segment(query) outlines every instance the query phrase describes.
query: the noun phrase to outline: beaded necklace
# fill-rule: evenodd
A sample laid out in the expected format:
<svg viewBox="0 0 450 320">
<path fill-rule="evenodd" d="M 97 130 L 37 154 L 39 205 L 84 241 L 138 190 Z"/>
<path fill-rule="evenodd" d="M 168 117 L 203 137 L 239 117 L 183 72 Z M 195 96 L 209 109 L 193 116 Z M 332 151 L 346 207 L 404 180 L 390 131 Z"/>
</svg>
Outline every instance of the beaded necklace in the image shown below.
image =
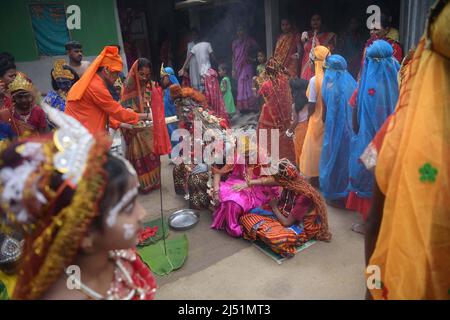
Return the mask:
<svg viewBox="0 0 450 320">
<path fill-rule="evenodd" d="M 135 255 L 126 250 L 110 251 L 110 259 L 114 260 L 115 264 L 114 277 L 114 281 L 110 288 L 107 292 L 106 297 L 92 289 L 83 283 L 82 283 L 80 279 L 74 279 L 75 283 L 79 286 L 79 290 L 85 294 L 85 295 L 94 300 L 130 300 L 137 295 L 142 300 L 144 299 L 147 293 L 146 289 L 135 284 L 129 271 L 124 266 L 121 260 L 123 259 L 133 261 L 137 258 Z M 124 298 L 119 296 L 119 286 L 125 286 L 129 291 Z M 156 292 L 156 288 L 152 288 L 152 293 Z M 71 276 L 71 274 L 66 272 L 67 276 Z"/>
</svg>

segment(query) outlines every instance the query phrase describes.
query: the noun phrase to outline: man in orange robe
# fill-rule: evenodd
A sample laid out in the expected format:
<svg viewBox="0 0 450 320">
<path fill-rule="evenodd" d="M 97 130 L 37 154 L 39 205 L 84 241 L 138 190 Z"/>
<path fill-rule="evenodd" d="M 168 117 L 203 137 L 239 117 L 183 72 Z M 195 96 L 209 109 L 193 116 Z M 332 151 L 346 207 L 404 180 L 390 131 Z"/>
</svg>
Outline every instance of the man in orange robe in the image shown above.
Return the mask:
<svg viewBox="0 0 450 320">
<path fill-rule="evenodd" d="M 65 113 L 76 119 L 88 129 L 93 134 L 106 131 L 107 123 L 115 124 L 120 123 L 136 124 L 141 119 L 147 119 L 147 115 L 135 113 L 132 110 L 123 108 L 119 103 L 114 100 L 107 87 L 114 84 L 123 68 L 123 63 L 116 46 L 107 46 L 93 62 L 81 78 L 71 89 L 68 94 Z"/>
</svg>

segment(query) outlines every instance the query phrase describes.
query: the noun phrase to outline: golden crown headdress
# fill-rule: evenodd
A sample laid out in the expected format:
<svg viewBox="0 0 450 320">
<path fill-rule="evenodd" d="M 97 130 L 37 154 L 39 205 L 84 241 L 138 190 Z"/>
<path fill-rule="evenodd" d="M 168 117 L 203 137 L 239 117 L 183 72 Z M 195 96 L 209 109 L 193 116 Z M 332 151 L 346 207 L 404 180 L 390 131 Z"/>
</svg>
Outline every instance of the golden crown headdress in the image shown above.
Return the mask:
<svg viewBox="0 0 450 320">
<path fill-rule="evenodd" d="M 165 71 L 164 68 L 164 63 L 162 63 L 160 73 L 161 78 L 163 78 L 165 76 L 170 76 L 170 74 Z"/>
<path fill-rule="evenodd" d="M 8 88 L 8 92 L 11 93 L 21 90 L 27 91 L 32 93 L 33 91 L 34 93 L 34 87 L 33 85 L 22 73 L 18 72 L 14 80 L 9 84 Z"/>
<path fill-rule="evenodd" d="M 70 70 L 66 69 L 64 69 L 64 66 L 67 65 L 65 60 L 63 59 L 57 59 L 54 64 L 54 66 L 52 72 L 52 76 L 54 79 L 61 78 L 72 80 L 74 79 L 74 75 Z"/>
</svg>

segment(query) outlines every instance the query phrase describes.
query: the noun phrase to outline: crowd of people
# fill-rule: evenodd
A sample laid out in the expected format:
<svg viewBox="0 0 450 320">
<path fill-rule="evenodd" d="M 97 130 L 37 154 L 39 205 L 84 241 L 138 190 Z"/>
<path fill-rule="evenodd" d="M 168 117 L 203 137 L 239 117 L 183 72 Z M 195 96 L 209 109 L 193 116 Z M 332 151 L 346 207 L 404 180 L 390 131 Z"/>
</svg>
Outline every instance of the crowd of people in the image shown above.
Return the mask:
<svg viewBox="0 0 450 320">
<path fill-rule="evenodd" d="M 450 226 L 448 189 L 450 80 L 450 3 L 440 0 L 431 10 L 425 33 L 417 48 L 405 57 L 389 16 L 382 13 L 381 28 L 373 27 L 366 45 L 346 58 L 335 53 L 339 47 L 351 51 L 354 28 L 350 28 L 342 45 L 335 33 L 323 31 L 320 14 L 312 17 L 310 31 L 298 33 L 289 19 L 281 19 L 281 31 L 273 56 L 268 58 L 243 26 L 237 26 L 237 38 L 232 45 L 232 67 L 220 62 L 214 70 L 214 52 L 210 43 L 193 31 L 185 63 L 178 72 L 168 65 L 154 68 L 148 59 L 141 57 L 134 62 L 125 77 L 119 45 L 106 46 L 93 62 L 83 61 L 82 44 L 72 40 L 66 46 L 69 61 L 57 59 L 50 73 L 53 90 L 42 97 L 31 78 L 17 70 L 12 54 L 0 54 L 0 282 L 5 296 L 15 299 L 152 299 L 156 290 L 155 278 L 134 249 L 146 212 L 137 200 L 139 193 L 146 194 L 161 187 L 161 156 L 169 155 L 172 161 L 175 192 L 185 197 L 191 208 L 212 211 L 212 229 L 224 230 L 231 236 L 264 243 L 281 256 L 293 257 L 300 246 L 311 240 L 331 241 L 327 205 L 361 213 L 366 224 L 355 224 L 352 230 L 365 234 L 367 264 L 381 266 L 382 288 L 373 289 L 368 296 L 379 299 L 448 299 L 450 260 Z M 178 138 L 180 128 L 194 136 L 195 120 L 224 137 L 225 151 L 237 147 L 237 154 L 227 152 L 210 163 L 198 161 L 195 149 L 206 150 L 212 141 L 196 141 L 181 155 L 175 156 L 170 152 L 190 137 Z M 256 142 L 244 134 L 229 135 L 236 115 L 250 111 L 259 112 Z M 78 265 L 84 274 L 76 290 L 68 290 L 69 266 Z M 123 137 L 123 156 L 112 151 L 109 130 L 118 131 Z M 232 81 L 237 83 L 237 95 L 233 96 Z M 268 170 L 267 158 L 276 171 Z M 156 70 L 161 81 L 153 80 Z"/>
</svg>

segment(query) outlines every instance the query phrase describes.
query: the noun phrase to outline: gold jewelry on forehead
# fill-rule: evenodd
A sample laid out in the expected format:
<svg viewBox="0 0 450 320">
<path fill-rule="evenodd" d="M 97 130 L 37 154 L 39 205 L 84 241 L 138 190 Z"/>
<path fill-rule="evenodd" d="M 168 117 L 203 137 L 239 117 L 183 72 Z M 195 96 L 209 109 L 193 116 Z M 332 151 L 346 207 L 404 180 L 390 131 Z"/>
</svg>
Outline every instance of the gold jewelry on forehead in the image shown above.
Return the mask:
<svg viewBox="0 0 450 320">
<path fill-rule="evenodd" d="M 72 80 L 74 79 L 74 75 L 73 74 L 70 70 L 66 69 L 64 69 L 64 66 L 67 65 L 64 59 L 57 59 L 54 64 L 54 67 L 52 72 L 52 76 L 54 79 L 61 78 Z"/>
<path fill-rule="evenodd" d="M 31 93 L 34 92 L 34 86 L 24 75 L 18 72 L 14 80 L 9 84 L 8 88 L 8 92 L 11 93 L 21 90 L 26 91 Z"/>
</svg>

